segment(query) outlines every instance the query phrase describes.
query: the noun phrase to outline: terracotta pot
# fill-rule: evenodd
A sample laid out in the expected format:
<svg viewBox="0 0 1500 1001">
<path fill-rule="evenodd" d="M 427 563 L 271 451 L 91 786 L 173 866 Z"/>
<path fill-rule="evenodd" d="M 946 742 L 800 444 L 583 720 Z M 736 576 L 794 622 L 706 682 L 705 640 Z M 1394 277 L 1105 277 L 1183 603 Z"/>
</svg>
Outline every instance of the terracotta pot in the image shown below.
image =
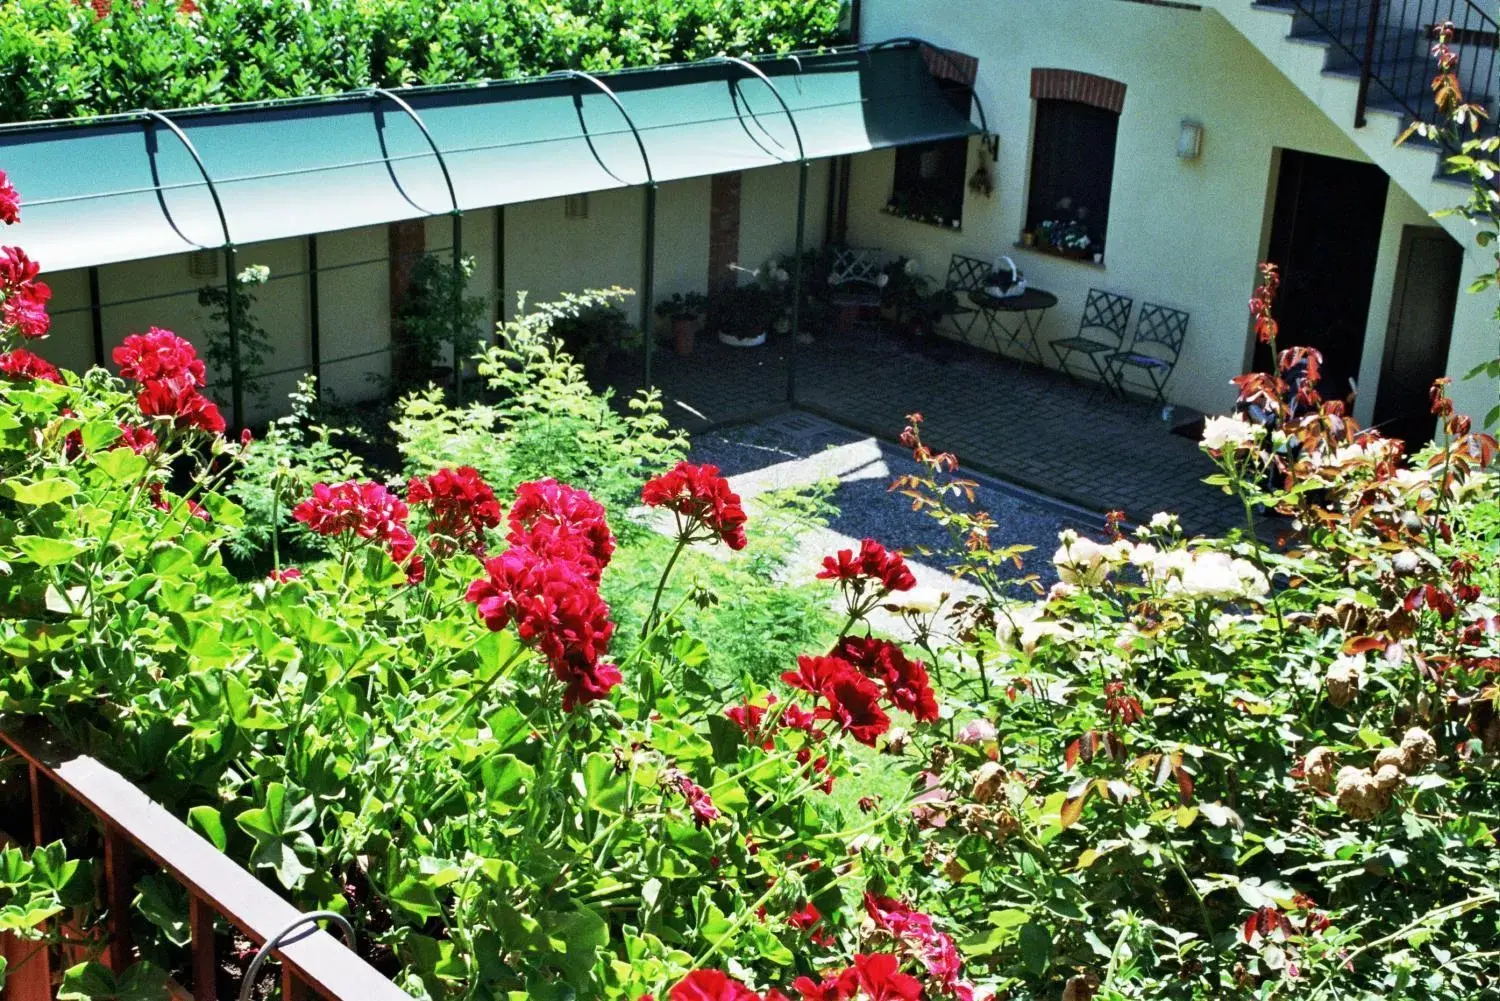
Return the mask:
<svg viewBox="0 0 1500 1001">
<path fill-rule="evenodd" d="M 697 321 L 691 316 L 673 317 L 672 326 L 675 352 L 681 355 L 688 355 L 694 351 Z"/>
</svg>

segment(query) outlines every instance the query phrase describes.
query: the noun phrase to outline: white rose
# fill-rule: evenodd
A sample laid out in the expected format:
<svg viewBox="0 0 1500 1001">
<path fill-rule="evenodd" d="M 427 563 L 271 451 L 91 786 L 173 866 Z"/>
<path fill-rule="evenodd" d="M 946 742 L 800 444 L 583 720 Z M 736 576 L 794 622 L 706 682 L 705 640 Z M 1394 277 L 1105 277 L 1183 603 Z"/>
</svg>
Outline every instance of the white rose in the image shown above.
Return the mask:
<svg viewBox="0 0 1500 1001">
<path fill-rule="evenodd" d="M 1232 416 L 1230 417 L 1211 417 L 1206 420 L 1202 441 L 1204 447 L 1214 451 L 1221 451 L 1227 448 L 1237 450 L 1251 446 L 1261 438 L 1265 432 L 1263 427 Z"/>
<path fill-rule="evenodd" d="M 1053 560 L 1061 580 L 1065 583 L 1082 587 L 1096 586 L 1102 584 L 1108 573 L 1104 547 L 1089 539 L 1076 537 L 1070 542 L 1066 542 L 1054 553 Z"/>
<path fill-rule="evenodd" d="M 1193 598 L 1230 600 L 1263 595 L 1269 592 L 1269 583 L 1256 567 L 1246 560 L 1233 558 L 1223 552 L 1209 551 L 1195 554 L 1190 563 L 1183 571 L 1180 579 L 1169 585 L 1168 591 Z"/>
</svg>

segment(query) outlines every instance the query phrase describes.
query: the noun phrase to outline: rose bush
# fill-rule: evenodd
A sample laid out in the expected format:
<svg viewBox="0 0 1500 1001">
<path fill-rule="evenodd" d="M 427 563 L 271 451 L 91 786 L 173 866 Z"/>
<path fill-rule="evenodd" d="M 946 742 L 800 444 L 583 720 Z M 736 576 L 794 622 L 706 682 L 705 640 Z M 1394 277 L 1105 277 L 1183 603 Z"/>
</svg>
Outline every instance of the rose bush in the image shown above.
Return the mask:
<svg viewBox="0 0 1500 1001">
<path fill-rule="evenodd" d="M 1433 393 L 1441 441 L 1413 458 L 1317 397 L 1315 353 L 1273 350 L 1279 369 L 1240 379 L 1241 406 L 1205 434 L 1213 481 L 1242 500 L 1247 528 L 1227 539 L 1187 539 L 1169 514 L 1129 532 L 1117 517 L 1101 539 L 1065 532 L 1053 557 L 1059 582 L 1038 600 L 1015 601 L 991 518 L 969 507 L 955 457 L 925 444 L 919 414 L 901 436 L 924 470 L 893 485 L 951 532 L 950 570 L 974 584 L 975 595 L 937 610 L 907 599 L 915 580 L 904 556 L 873 540 L 829 555 L 816 575 L 838 616 L 833 639 L 787 659 L 777 677 L 712 682 L 692 613 L 735 596 L 672 581 L 694 550 L 742 560 L 760 518 L 713 468 L 663 459 L 638 491 L 640 511 L 545 476 L 496 487 L 468 463 L 420 469 L 401 490 L 363 476 L 296 484 L 290 514 L 311 547 L 301 564 L 236 577 L 222 555 L 244 518 L 224 487 L 264 444 L 226 436 L 191 347 L 165 330 L 131 336 L 114 356 L 119 374 L 58 372 L 33 354 L 46 294 L 28 264 L 3 286 L 0 526 L 0 695 L 5 713 L 44 717 L 74 746 L 105 759 L 299 906 L 349 913 L 368 959 L 417 996 L 800 999 L 1489 997 L 1496 990 L 1500 705 L 1500 521 L 1489 466 L 1497 446 Z M 629 551 L 620 527 L 657 518 L 671 525 L 658 580 L 610 607 L 610 578 Z M 173 969 L 176 914 L 143 874 L 137 938 L 147 956 Z M 1275 269 L 1266 269 L 1254 309 L 1261 335 L 1274 342 Z M 893 609 L 908 634 L 877 635 L 869 618 Z M 454 453 L 483 451 L 458 420 Z"/>
</svg>

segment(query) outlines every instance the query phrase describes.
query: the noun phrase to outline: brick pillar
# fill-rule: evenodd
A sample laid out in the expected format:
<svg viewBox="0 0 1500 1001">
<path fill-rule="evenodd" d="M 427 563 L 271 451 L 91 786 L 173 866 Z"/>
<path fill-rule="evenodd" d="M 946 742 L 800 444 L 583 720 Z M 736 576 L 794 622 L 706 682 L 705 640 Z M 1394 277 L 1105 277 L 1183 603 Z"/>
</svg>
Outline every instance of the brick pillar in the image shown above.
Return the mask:
<svg viewBox="0 0 1500 1001">
<path fill-rule="evenodd" d="M 759 262 L 739 262 L 740 217 L 742 176 L 739 172 L 714 175 L 711 182 L 710 217 L 710 241 L 708 265 L 707 287 L 710 294 L 737 284 L 738 274 L 731 269 L 731 264 L 740 263 L 753 268 Z"/>
<path fill-rule="evenodd" d="M 397 321 L 398 315 L 409 285 L 412 271 L 425 249 L 425 223 L 421 220 L 391 223 L 388 228 L 389 284 L 389 306 L 392 339 L 391 374 L 399 383 L 403 375 L 421 375 L 410 371 L 410 360 L 406 352 L 402 350 L 403 344 Z"/>
</svg>

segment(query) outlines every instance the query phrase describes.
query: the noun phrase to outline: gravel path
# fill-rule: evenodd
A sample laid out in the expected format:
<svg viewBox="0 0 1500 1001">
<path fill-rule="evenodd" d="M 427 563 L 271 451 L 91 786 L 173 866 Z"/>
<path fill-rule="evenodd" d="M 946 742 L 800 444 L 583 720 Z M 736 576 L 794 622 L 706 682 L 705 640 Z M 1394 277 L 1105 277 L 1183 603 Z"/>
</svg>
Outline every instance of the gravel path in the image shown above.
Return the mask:
<svg viewBox="0 0 1500 1001">
<path fill-rule="evenodd" d="M 729 429 L 696 435 L 692 441 L 691 461 L 718 465 L 740 495 L 748 500 L 766 491 L 811 485 L 833 477 L 839 484 L 831 499 L 840 512 L 823 530 L 807 533 L 790 572 L 814 571 L 823 556 L 842 548 L 857 548 L 860 539 L 870 537 L 893 549 L 931 548 L 932 555 L 909 555 L 921 591 L 964 593 L 971 588 L 945 573 L 941 551 L 950 544 L 945 530 L 923 512 L 914 512 L 908 499 L 887 490 L 894 477 L 921 469 L 905 450 L 808 414 L 793 412 Z M 1037 572 L 1045 587 L 1055 580 L 1050 560 L 1060 530 L 1070 527 L 1097 537 L 1103 525 L 1100 515 L 1052 500 L 987 477 L 967 473 L 959 472 L 978 483 L 975 507 L 989 512 L 999 526 L 992 536 L 993 545 L 1029 544 L 1036 549 L 1024 557 L 1026 569 L 1012 572 L 1012 577 Z"/>
</svg>

